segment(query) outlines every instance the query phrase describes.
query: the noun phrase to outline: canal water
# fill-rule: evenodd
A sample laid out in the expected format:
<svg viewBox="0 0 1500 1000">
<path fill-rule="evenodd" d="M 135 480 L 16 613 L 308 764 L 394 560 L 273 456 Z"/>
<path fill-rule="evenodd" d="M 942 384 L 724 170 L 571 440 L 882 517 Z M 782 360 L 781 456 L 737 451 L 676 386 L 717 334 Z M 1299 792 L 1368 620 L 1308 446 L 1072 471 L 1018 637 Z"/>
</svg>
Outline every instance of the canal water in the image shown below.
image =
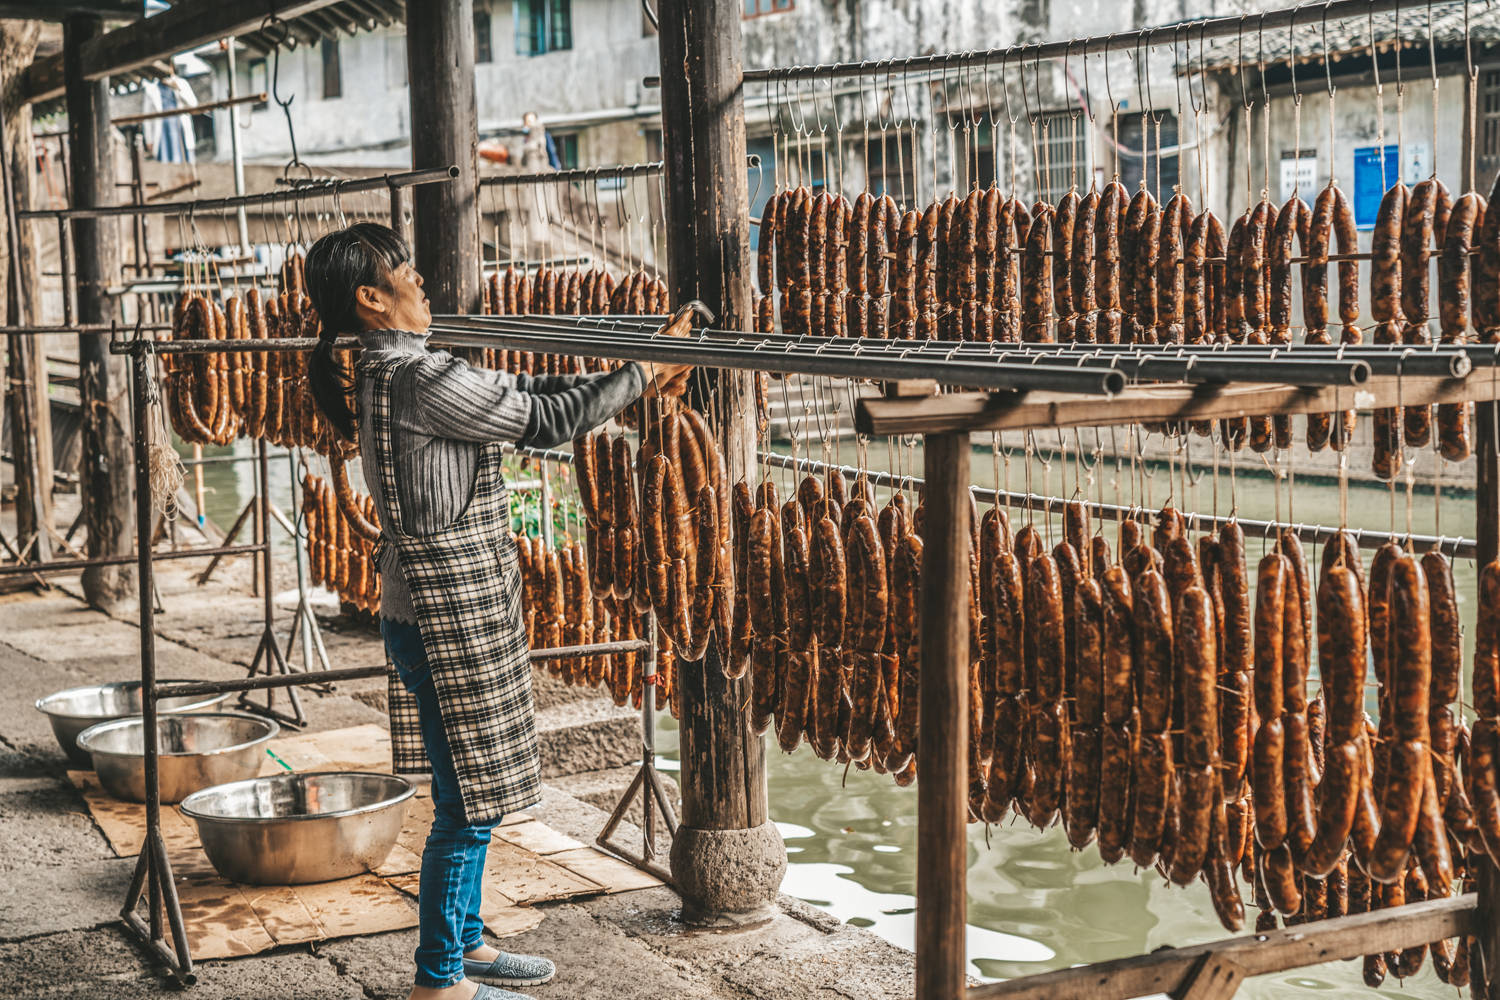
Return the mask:
<svg viewBox="0 0 1500 1000">
<path fill-rule="evenodd" d="M 1093 847 L 1075 853 L 1060 827 L 1040 832 L 1021 822 L 970 826 L 968 835 L 969 973 L 980 980 L 997 980 L 1223 938 L 1205 886 L 1170 887 L 1155 871 L 1136 870 L 1128 861 L 1106 867 Z M 909 949 L 913 945 L 915 860 L 918 848 L 915 787 L 899 789 L 889 778 L 820 761 L 805 747 L 788 756 L 768 737 L 767 753 L 771 814 L 786 841 L 789 864 L 783 890 Z M 1232 482 L 1226 460 L 1215 477 L 1208 455 L 1194 455 L 1196 484 L 1182 490 L 1182 470 L 1162 466 L 1142 471 L 1104 461 L 1090 473 L 1058 453 L 1047 468 L 1033 461 L 1029 489 L 1071 496 L 1076 486 L 1091 497 L 1156 509 L 1169 494 L 1168 481 L 1177 480 L 1177 507 L 1228 512 L 1232 498 L 1241 517 L 1332 524 L 1340 522 L 1341 498 L 1337 483 L 1293 476 L 1291 514 L 1284 489 L 1278 509 L 1273 477 L 1257 456 L 1243 456 Z M 1256 978 L 1242 986 L 1241 995 L 1252 998 L 1365 994 L 1356 960 Z M 1413 532 L 1428 534 L 1473 535 L 1472 484 L 1456 483 L 1440 492 L 1417 490 L 1409 507 Z M 1347 525 L 1377 531 L 1395 526 L 1404 532 L 1408 508 L 1405 493 L 1356 483 L 1347 489 Z M 205 467 L 207 511 L 220 526 L 230 524 L 250 490 L 252 468 L 243 464 Z M 971 475 L 975 484 L 1027 490 L 1026 463 L 1018 450 L 1011 458 L 1009 475 L 988 448 L 975 447 Z M 1399 985 L 1393 978 L 1378 993 L 1395 997 L 1448 998 L 1456 991 L 1436 980 L 1428 961 L 1420 974 Z M 920 451 L 879 445 L 862 457 L 867 466 L 921 475 Z M 1454 570 L 1467 636 L 1471 635 L 1477 572 L 1470 560 L 1459 560 Z M 291 499 L 287 459 L 272 459 L 272 497 L 285 511 Z M 662 715 L 659 728 L 664 770 L 677 767 L 677 733 L 672 718 Z M 1251 537 L 1247 545 L 1251 569 L 1263 553 L 1263 540 Z M 848 444 L 834 458 L 853 465 L 859 457 Z M 1025 522 L 1024 512 L 1010 511 L 1013 528 Z M 1321 551 L 1309 546 L 1308 561 L 1316 568 Z M 790 474 L 775 473 L 785 497 Z M 1113 541 L 1117 527 L 1107 521 L 1102 529 Z M 1247 908 L 1247 931 L 1253 925 L 1254 909 Z M 1466 665 L 1473 642 L 1466 637 Z"/>
</svg>

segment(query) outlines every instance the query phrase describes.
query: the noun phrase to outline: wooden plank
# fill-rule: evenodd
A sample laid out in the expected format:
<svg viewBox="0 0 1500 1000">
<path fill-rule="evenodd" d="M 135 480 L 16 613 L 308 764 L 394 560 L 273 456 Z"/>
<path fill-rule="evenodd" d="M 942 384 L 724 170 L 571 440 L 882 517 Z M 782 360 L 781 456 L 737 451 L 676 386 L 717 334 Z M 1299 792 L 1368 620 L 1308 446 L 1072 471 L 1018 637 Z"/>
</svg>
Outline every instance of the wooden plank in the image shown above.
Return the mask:
<svg viewBox="0 0 1500 1000">
<path fill-rule="evenodd" d="M 609 893 L 613 893 L 662 885 L 662 880 L 626 862 L 591 847 L 584 847 L 549 855 L 548 860 L 605 886 Z"/>
<path fill-rule="evenodd" d="M 1164 948 L 1152 953 L 984 985 L 967 991 L 966 1000 L 997 1000 L 1002 997 L 1029 1000 L 1074 1000 L 1085 995 L 1092 1000 L 1120 1000 L 1163 993 L 1176 995 L 1205 954 L 1235 962 L 1250 977 L 1404 948 L 1472 932 L 1477 899 L 1474 893 L 1181 948 Z"/>
<path fill-rule="evenodd" d="M 1185 979 L 1182 987 L 1171 995 L 1174 1000 L 1228 1000 L 1233 997 L 1246 976 L 1243 967 L 1231 959 L 1221 955 L 1208 954 L 1202 957 Z"/>
<path fill-rule="evenodd" d="M 147 65 L 222 38 L 259 30 L 269 13 L 287 21 L 330 4 L 337 0 L 185 0 L 155 16 L 137 21 L 81 44 L 79 51 L 81 73 L 87 80 L 99 80 Z M 63 53 L 33 62 L 20 86 L 21 100 L 31 102 L 56 98 L 64 92 Z"/>
<path fill-rule="evenodd" d="M 551 855 L 584 847 L 583 843 L 537 821 L 498 827 L 494 832 L 495 837 L 543 856 Z"/>
<path fill-rule="evenodd" d="M 969 716 L 953 707 L 967 703 L 969 663 L 970 442 L 966 434 L 929 435 L 924 442 L 926 514 L 919 612 L 921 661 L 918 760 L 918 842 L 925 846 L 917 855 L 915 937 L 916 967 L 916 1000 L 952 1000 L 962 995 L 966 983 L 967 815 Z"/>
<path fill-rule="evenodd" d="M 859 432 L 883 436 L 951 431 L 994 431 L 1038 428 L 1103 426 L 1173 420 L 1214 420 L 1256 415 L 1317 413 L 1345 409 L 1369 410 L 1402 404 L 1415 405 L 1500 399 L 1500 381 L 1482 373 L 1465 379 L 1377 376 L 1358 388 L 1251 384 L 1131 387 L 1111 398 L 1057 392 L 953 393 L 922 399 L 861 399 L 856 407 L 855 424 Z"/>
</svg>

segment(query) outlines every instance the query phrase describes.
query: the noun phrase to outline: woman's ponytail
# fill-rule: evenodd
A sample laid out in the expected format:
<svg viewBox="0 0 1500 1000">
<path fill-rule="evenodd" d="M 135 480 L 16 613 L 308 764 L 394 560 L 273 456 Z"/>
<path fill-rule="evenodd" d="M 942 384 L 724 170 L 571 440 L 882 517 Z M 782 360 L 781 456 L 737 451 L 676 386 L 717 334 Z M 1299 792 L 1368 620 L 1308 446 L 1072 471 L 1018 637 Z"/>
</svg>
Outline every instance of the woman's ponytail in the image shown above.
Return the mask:
<svg viewBox="0 0 1500 1000">
<path fill-rule="evenodd" d="M 308 251 L 305 263 L 307 293 L 319 315 L 322 330 L 309 364 L 309 382 L 317 405 L 339 433 L 352 441 L 357 433 L 348 395 L 354 380 L 335 354 L 334 345 L 338 335 L 362 332 L 364 327 L 357 310 L 357 290 L 363 286 L 389 288 L 390 274 L 410 259 L 410 251 L 400 235 L 385 225 L 363 222 L 324 235 Z"/>
<path fill-rule="evenodd" d="M 320 334 L 318 344 L 313 350 L 309 364 L 309 382 L 315 401 L 325 417 L 344 438 L 352 441 L 356 438 L 355 418 L 348 402 L 348 395 L 353 383 L 351 375 L 335 355 L 334 348 L 337 334 L 325 325 Z"/>
</svg>

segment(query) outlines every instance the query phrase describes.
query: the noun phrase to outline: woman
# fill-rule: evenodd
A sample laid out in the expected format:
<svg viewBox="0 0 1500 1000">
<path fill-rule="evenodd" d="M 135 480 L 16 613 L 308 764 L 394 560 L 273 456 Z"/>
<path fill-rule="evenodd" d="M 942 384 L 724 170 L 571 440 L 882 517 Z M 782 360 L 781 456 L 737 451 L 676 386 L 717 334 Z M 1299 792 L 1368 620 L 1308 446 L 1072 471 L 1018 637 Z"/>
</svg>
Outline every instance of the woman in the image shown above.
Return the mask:
<svg viewBox="0 0 1500 1000">
<path fill-rule="evenodd" d="M 340 434 L 360 442 L 364 474 L 383 527 L 376 558 L 381 578 L 381 630 L 392 665 L 390 712 L 395 769 L 401 773 L 431 772 L 434 818 L 422 861 L 414 1000 L 491 1000 L 521 996 L 489 985 L 522 986 L 546 983 L 556 971 L 548 960 L 499 952 L 482 939 L 481 880 L 490 832 L 504 816 L 540 799 L 540 777 L 529 659 L 521 611 L 521 580 L 501 462 L 501 441 L 547 448 L 571 439 L 611 418 L 643 393 L 652 394 L 683 373 L 683 366 L 630 364 L 602 375 L 530 377 L 481 370 L 425 345 L 432 315 L 401 236 L 383 225 L 362 223 L 325 235 L 307 252 L 306 289 L 322 321 L 321 337 L 310 364 L 311 385 L 319 407 Z M 359 426 L 345 399 L 351 378 L 334 357 L 334 338 L 358 333 L 363 349 L 354 375 Z"/>
</svg>

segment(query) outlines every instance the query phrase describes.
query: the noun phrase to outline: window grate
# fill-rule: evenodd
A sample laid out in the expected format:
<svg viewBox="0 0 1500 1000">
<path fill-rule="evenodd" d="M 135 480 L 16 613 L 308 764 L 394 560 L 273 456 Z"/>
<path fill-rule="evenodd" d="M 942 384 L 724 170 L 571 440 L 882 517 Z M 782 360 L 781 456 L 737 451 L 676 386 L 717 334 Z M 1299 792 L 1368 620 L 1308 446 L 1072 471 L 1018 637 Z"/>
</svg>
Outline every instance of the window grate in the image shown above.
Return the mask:
<svg viewBox="0 0 1500 1000">
<path fill-rule="evenodd" d="M 1163 111 L 1154 111 L 1145 116 L 1140 112 L 1121 113 L 1116 119 L 1119 145 L 1119 173 L 1127 191 L 1134 192 L 1142 181 L 1163 201 L 1170 197 L 1180 178 L 1178 147 L 1178 122 L 1174 113 Z M 1167 151 L 1165 155 L 1158 155 L 1159 148 Z M 1158 146 L 1158 120 L 1160 124 Z"/>
</svg>

